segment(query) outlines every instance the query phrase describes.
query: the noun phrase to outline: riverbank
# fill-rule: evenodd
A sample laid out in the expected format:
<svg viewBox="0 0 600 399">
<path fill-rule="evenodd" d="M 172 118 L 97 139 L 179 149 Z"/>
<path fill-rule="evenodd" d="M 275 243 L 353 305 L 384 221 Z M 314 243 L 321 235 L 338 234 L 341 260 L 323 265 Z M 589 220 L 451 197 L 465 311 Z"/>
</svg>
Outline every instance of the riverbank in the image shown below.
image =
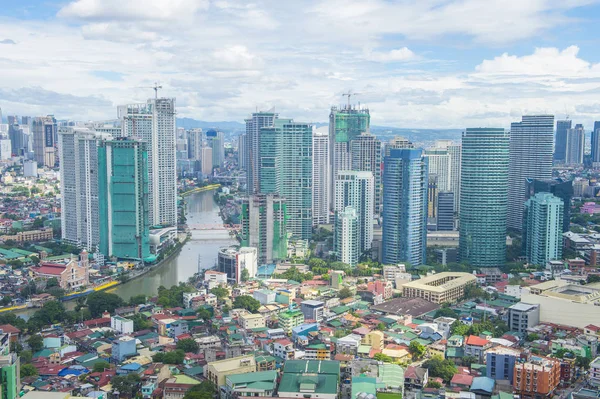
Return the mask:
<svg viewBox="0 0 600 399">
<path fill-rule="evenodd" d="M 181 197 L 185 197 L 195 193 L 197 193 L 214 190 L 222 186 L 219 184 L 212 184 L 202 187 L 198 187 L 187 191 L 180 194 Z"/>
</svg>

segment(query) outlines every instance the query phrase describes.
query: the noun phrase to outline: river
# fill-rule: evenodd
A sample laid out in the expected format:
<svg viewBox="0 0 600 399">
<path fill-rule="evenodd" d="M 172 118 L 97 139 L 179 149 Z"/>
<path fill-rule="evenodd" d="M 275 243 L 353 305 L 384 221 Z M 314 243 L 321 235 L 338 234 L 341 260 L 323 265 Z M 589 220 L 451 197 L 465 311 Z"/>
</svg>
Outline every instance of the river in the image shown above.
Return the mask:
<svg viewBox="0 0 600 399">
<path fill-rule="evenodd" d="M 237 244 L 237 240 L 229 235 L 229 231 L 225 229 L 209 230 L 193 230 L 194 226 L 200 225 L 213 227 L 223 223 L 219 213 L 219 208 L 213 197 L 214 191 L 207 191 L 189 195 L 186 199 L 186 210 L 187 224 L 191 228 L 192 236 L 178 254 L 146 274 L 140 277 L 127 282 L 107 291 L 118 295 L 127 301 L 132 296 L 142 294 L 149 296 L 155 296 L 160 286 L 170 287 L 181 282 L 185 282 L 198 271 L 199 267 L 205 269 L 213 267 L 217 261 L 218 251 L 220 247 Z M 27 320 L 37 309 L 27 309 L 16 313 Z M 66 308 L 70 310 L 74 308 L 75 301 L 64 302 Z"/>
</svg>

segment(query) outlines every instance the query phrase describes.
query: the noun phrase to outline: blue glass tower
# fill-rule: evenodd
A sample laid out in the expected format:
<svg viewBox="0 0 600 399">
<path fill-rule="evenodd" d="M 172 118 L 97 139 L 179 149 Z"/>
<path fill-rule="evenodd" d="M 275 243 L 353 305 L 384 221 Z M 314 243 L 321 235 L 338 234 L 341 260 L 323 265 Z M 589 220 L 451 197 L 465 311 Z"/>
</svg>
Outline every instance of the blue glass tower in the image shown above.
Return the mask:
<svg viewBox="0 0 600 399">
<path fill-rule="evenodd" d="M 423 265 L 426 260 L 426 237 L 427 215 L 428 165 L 421 149 L 391 149 L 388 156 L 384 157 L 383 198 L 383 264 L 393 264 L 401 262 L 408 262 L 413 265 Z"/>
</svg>

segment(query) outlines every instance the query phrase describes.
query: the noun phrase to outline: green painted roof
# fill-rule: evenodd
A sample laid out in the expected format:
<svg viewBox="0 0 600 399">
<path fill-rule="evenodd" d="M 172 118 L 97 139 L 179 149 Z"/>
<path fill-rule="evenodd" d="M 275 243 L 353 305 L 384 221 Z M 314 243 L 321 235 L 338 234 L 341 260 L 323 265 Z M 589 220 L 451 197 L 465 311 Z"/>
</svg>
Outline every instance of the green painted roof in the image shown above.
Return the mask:
<svg viewBox="0 0 600 399">
<path fill-rule="evenodd" d="M 369 345 L 359 345 L 357 352 L 357 353 L 364 354 L 369 354 L 371 349 L 371 346 Z"/>
<path fill-rule="evenodd" d="M 385 387 L 402 387 L 404 384 L 404 371 L 402 367 L 398 365 L 394 364 L 389 364 L 385 363 L 379 366 L 379 377 L 381 381 L 385 384 Z"/>
<path fill-rule="evenodd" d="M 98 355 L 95 353 L 88 353 L 74 359 L 76 362 L 81 363 L 89 361 L 89 360 L 94 358 L 98 358 Z"/>
<path fill-rule="evenodd" d="M 40 351 L 35 353 L 33 356 L 33 358 L 42 357 L 48 357 L 55 352 L 49 349 L 44 349 Z"/>
<path fill-rule="evenodd" d="M 188 375 L 189 376 L 194 376 L 198 375 L 203 374 L 203 367 L 201 366 L 195 366 L 184 370 L 184 374 Z"/>
<path fill-rule="evenodd" d="M 333 327 L 341 327 L 342 325 L 342 323 L 338 320 L 333 320 L 327 323 Z"/>
<path fill-rule="evenodd" d="M 332 308 L 329 310 L 337 315 L 350 311 L 350 307 L 346 306 L 338 306 L 336 307 Z"/>
<path fill-rule="evenodd" d="M 197 380 L 187 375 L 183 374 L 177 374 L 176 376 L 175 374 L 176 382 L 176 383 L 181 384 L 192 384 L 196 385 L 201 383 Z"/>
<path fill-rule="evenodd" d="M 284 370 L 284 374 L 289 373 L 293 373 L 297 374 L 308 373 L 329 374 L 334 375 L 339 377 L 340 373 L 340 361 L 320 360 L 289 360 L 285 362 Z"/>
<path fill-rule="evenodd" d="M 446 350 L 446 357 L 449 358 L 454 358 L 463 357 L 464 355 L 464 350 L 461 346 L 460 348 L 454 347 L 448 347 Z"/>
<path fill-rule="evenodd" d="M 354 399 L 356 398 L 358 394 L 362 393 L 371 394 L 375 395 L 377 391 L 377 381 L 375 377 L 355 376 L 357 377 L 352 377 L 351 384 L 352 389 L 351 398 Z"/>
<path fill-rule="evenodd" d="M 257 372 L 248 373 L 236 374 L 229 375 L 226 377 L 228 386 L 230 383 L 236 386 L 244 384 L 250 386 L 251 383 L 263 383 L 267 382 L 269 384 L 264 384 L 264 387 L 258 389 L 264 389 L 266 390 L 275 388 L 275 382 L 277 378 L 277 372 L 273 370 Z"/>
<path fill-rule="evenodd" d="M 305 375 L 298 373 L 284 373 L 279 385 L 278 391 L 280 395 L 283 393 L 299 393 L 301 389 L 306 394 L 314 393 L 315 394 L 338 394 L 338 376 L 330 374 L 317 374 Z M 339 364 L 338 366 L 338 373 L 339 371 Z"/>
<path fill-rule="evenodd" d="M 315 343 L 317 344 L 308 345 L 307 348 L 310 349 L 327 349 L 326 345 L 322 343 Z"/>
</svg>

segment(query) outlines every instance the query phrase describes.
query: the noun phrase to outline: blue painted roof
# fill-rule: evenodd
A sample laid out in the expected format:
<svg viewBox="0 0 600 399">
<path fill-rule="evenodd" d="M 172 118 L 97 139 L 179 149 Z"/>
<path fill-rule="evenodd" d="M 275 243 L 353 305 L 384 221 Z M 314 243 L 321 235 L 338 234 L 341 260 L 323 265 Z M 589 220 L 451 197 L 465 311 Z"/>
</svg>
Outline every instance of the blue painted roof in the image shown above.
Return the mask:
<svg viewBox="0 0 600 399">
<path fill-rule="evenodd" d="M 486 377 L 475 377 L 473 380 L 470 391 L 482 391 L 492 393 L 495 385 L 495 383 L 494 379 Z"/>
<path fill-rule="evenodd" d="M 121 368 L 122 370 L 135 371 L 139 370 L 141 367 L 142 366 L 138 363 L 130 363 L 132 364 L 127 364 L 122 366 Z"/>
</svg>

